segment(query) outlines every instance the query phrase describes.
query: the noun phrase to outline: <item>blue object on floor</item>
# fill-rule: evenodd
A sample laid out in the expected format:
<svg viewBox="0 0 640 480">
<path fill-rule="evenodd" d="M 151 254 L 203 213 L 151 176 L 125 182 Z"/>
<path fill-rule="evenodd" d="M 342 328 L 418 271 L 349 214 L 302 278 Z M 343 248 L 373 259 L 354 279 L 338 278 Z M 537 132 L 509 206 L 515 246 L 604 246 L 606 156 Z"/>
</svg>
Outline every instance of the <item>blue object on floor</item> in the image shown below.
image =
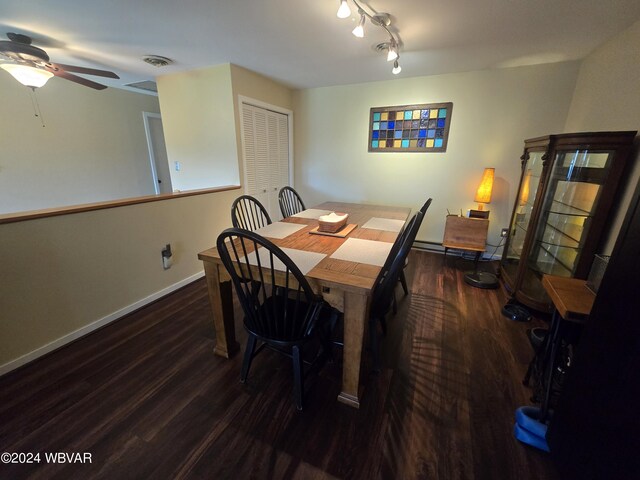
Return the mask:
<svg viewBox="0 0 640 480">
<path fill-rule="evenodd" d="M 538 420 L 540 413 L 540 408 L 527 406 L 516 409 L 516 422 L 514 426 L 514 434 L 517 439 L 522 442 L 544 451 L 550 452 L 548 444 L 546 440 L 547 425 Z"/>
</svg>

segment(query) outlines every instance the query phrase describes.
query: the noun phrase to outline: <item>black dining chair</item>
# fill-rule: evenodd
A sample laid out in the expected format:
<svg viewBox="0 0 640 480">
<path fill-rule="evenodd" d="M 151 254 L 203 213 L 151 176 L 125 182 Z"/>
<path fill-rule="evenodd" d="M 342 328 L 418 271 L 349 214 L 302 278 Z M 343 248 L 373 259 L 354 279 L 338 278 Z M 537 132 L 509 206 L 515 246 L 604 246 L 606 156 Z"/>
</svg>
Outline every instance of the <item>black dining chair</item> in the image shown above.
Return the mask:
<svg viewBox="0 0 640 480">
<path fill-rule="evenodd" d="M 421 211 L 423 214 L 423 216 L 427 214 L 426 213 L 432 202 L 432 198 L 428 198 L 428 199 L 423 205 L 420 209 L 420 213 Z"/>
<path fill-rule="evenodd" d="M 406 231 L 406 228 L 403 228 L 400 233 L 393 246 L 388 257 L 387 262 L 389 262 L 393 259 L 403 240 L 403 235 Z M 408 286 L 405 275 L 404 270 L 408 264 L 408 260 L 405 260 L 405 264 L 402 271 L 400 273 L 399 280 L 402 286 L 405 296 L 409 294 Z M 422 214 L 422 216 L 419 221 L 416 232 L 416 234 L 420 227 L 423 219 L 429 207 L 432 202 L 432 198 L 429 198 L 425 203 L 419 210 Z M 394 314 L 395 312 L 395 302 L 394 304 Z"/>
<path fill-rule="evenodd" d="M 278 197 L 281 212 L 284 218 L 294 215 L 306 209 L 303 201 L 298 193 L 291 187 L 285 186 L 280 189 Z"/>
<path fill-rule="evenodd" d="M 272 223 L 272 221 L 264 206 L 255 198 L 249 195 L 242 195 L 233 202 L 231 209 L 231 217 L 233 227 L 253 231 Z"/>
<path fill-rule="evenodd" d="M 386 316 L 394 303 L 395 298 L 394 293 L 401 274 L 423 218 L 422 212 L 418 211 L 410 220 L 399 239 L 397 249 L 392 247 L 392 251 L 380 272 L 373 287 L 369 318 L 369 328 L 370 340 L 375 372 L 380 370 L 378 323 L 380 324 L 383 334 L 386 335 Z"/>
<path fill-rule="evenodd" d="M 420 221 L 420 223 L 417 228 L 416 233 L 419 229 L 423 219 L 426 215 L 427 211 L 430 206 L 432 202 L 432 198 L 428 198 L 428 199 L 419 210 L 422 214 Z M 408 288 L 404 272 L 404 268 L 409 264 L 406 260 L 404 267 L 400 275 L 400 281 L 402 285 L 405 295 L 409 294 L 408 293 Z"/>
<path fill-rule="evenodd" d="M 217 239 L 217 248 L 223 263 L 230 275 L 244 313 L 244 324 L 248 337 L 241 373 L 241 382 L 245 384 L 253 359 L 266 347 L 292 358 L 295 400 L 298 411 L 303 409 L 304 378 L 331 352 L 330 334 L 338 319 L 339 312 L 326 304 L 320 295 L 315 294 L 304 276 L 292 260 L 277 246 L 257 233 L 235 228 L 231 228 L 222 232 Z M 312 362 L 303 359 L 303 347 L 314 340 L 318 341 L 321 347 Z"/>
</svg>

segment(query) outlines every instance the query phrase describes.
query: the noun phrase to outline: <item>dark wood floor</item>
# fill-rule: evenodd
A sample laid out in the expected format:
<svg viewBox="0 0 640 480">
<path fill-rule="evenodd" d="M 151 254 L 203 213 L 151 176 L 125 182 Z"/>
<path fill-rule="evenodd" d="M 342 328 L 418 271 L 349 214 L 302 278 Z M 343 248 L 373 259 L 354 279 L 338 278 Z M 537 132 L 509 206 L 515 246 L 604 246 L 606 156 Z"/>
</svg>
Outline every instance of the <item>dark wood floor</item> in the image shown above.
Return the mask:
<svg viewBox="0 0 640 480">
<path fill-rule="evenodd" d="M 475 289 L 464 284 L 461 272 L 471 264 L 451 257 L 445 267 L 441 255 L 413 251 L 408 272 L 411 294 L 400 298 L 398 315 L 389 321 L 389 334 L 383 341 L 383 371 L 372 376 L 368 357 L 363 366 L 362 406 L 358 411 L 336 401 L 340 386 L 340 362 L 327 366 L 307 383 L 306 412 L 297 414 L 291 395 L 291 375 L 288 359 L 267 351 L 255 361 L 247 386 L 239 383 L 241 354 L 228 361 L 212 355 L 214 333 L 204 280 L 198 281 L 171 295 L 17 371 L 0 378 L 0 450 L 8 452 L 41 452 L 41 463 L 28 465 L 0 465 L 0 479 L 68 479 L 72 478 L 143 479 L 245 479 L 557 479 L 556 472 L 548 455 L 516 442 L 512 434 L 515 408 L 529 403 L 530 392 L 520 382 L 531 354 L 525 332 L 530 325 L 510 322 L 499 314 L 505 299 L 501 291 Z M 44 452 L 91 453 L 92 464 L 54 464 L 45 462 Z M 238 337 L 244 342 L 242 327 L 237 327 Z"/>
</svg>

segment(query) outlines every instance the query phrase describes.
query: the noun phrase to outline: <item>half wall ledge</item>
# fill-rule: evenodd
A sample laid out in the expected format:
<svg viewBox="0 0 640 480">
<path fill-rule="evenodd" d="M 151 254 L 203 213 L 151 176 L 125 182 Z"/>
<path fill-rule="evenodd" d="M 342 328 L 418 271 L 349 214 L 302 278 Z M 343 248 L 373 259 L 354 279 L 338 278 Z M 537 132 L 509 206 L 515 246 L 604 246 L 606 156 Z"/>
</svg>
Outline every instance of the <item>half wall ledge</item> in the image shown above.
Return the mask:
<svg viewBox="0 0 640 480">
<path fill-rule="evenodd" d="M 229 185 L 210 188 L 200 189 L 154 195 L 142 196 L 116 200 L 83 204 L 65 207 L 60 207 L 5 214 L 0 215 L 0 224 L 12 223 L 36 219 L 65 215 L 132 205 L 151 202 L 167 200 L 184 197 L 229 191 L 242 188 L 238 185 Z"/>
</svg>

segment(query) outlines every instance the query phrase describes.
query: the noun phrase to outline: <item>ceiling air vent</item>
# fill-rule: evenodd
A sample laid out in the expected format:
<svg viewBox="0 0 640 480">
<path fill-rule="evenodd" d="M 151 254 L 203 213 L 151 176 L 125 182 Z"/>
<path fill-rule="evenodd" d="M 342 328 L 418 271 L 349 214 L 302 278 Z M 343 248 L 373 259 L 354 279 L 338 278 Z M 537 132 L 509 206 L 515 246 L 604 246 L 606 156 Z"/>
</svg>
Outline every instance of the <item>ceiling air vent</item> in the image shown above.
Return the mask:
<svg viewBox="0 0 640 480">
<path fill-rule="evenodd" d="M 148 55 L 142 58 L 142 60 L 147 63 L 156 67 L 164 67 L 172 64 L 173 60 L 169 58 L 161 56 L 155 55 Z"/>
</svg>

